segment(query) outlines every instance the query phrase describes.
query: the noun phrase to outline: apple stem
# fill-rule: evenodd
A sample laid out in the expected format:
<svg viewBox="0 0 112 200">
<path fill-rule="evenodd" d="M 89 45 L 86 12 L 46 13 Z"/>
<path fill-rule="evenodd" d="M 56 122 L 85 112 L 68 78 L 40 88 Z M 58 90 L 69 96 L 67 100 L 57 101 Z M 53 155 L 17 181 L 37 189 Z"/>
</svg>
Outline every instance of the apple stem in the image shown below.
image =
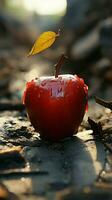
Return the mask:
<svg viewBox="0 0 112 200">
<path fill-rule="evenodd" d="M 66 58 L 67 60 L 67 55 L 66 57 L 63 53 L 59 60 L 57 64 L 55 66 L 55 78 L 57 78 L 59 74 L 60 70 L 61 67 L 65 60 Z"/>
</svg>

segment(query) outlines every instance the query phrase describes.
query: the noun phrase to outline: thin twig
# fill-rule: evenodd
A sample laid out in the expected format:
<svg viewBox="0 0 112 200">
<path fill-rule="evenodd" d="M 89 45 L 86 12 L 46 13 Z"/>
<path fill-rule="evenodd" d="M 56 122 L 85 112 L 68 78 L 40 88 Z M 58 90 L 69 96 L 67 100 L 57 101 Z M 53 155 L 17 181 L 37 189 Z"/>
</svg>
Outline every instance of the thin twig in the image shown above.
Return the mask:
<svg viewBox="0 0 112 200">
<path fill-rule="evenodd" d="M 22 111 L 26 108 L 25 107 L 23 104 L 19 103 L 0 103 L 0 111 L 8 111 L 6 110 L 13 111 L 15 110 Z"/>
<path fill-rule="evenodd" d="M 102 98 L 96 97 L 95 98 L 96 103 L 97 103 L 103 106 L 112 110 L 112 101 L 107 101 L 100 99 Z"/>
<path fill-rule="evenodd" d="M 12 171 L 8 170 L 10 171 L 7 170 L 6 172 L 4 171 L 3 173 L 3 170 L 1 174 L 0 172 L 0 177 L 2 178 L 3 176 L 3 178 L 7 177 L 11 177 L 12 179 L 12 175 L 14 177 L 21 176 L 19 177 L 23 176 L 26 177 L 34 175 L 34 176 L 37 175 L 47 175 L 50 173 L 47 171 L 40 171 L 36 170 L 32 171 L 19 171 L 21 170 L 16 171 Z"/>
</svg>

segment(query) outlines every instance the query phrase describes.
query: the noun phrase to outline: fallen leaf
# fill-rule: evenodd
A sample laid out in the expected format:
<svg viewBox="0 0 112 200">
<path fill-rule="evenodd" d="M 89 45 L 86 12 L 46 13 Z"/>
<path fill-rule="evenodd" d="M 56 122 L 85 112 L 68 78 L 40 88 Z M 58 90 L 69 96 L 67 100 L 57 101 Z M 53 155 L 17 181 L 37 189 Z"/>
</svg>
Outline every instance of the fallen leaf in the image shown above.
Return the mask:
<svg viewBox="0 0 112 200">
<path fill-rule="evenodd" d="M 42 33 L 39 37 L 39 39 L 38 37 L 34 44 L 29 54 L 27 55 L 29 56 L 34 55 L 41 52 L 46 49 L 50 47 L 54 42 L 57 36 L 58 38 L 59 34 L 59 31 L 56 35 L 56 33 L 51 31 L 49 31 Z"/>
</svg>

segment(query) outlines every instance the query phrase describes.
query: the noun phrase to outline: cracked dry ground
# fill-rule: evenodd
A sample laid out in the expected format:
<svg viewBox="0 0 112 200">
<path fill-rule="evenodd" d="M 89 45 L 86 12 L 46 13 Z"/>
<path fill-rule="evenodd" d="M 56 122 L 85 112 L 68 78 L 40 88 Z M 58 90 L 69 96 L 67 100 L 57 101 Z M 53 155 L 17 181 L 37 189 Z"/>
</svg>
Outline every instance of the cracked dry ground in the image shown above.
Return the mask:
<svg viewBox="0 0 112 200">
<path fill-rule="evenodd" d="M 111 146 L 112 138 L 112 115 L 110 110 L 94 103 L 89 104 L 89 113 L 86 115 L 77 135 L 72 138 L 67 139 L 59 143 L 50 143 L 40 140 L 38 136 L 35 132 L 27 119 L 25 111 L 3 111 L 0 112 L 0 199 L 4 199 L 14 200 L 19 199 L 26 200 L 24 199 L 53 200 L 72 200 L 76 199 L 79 200 L 86 199 L 91 200 L 104 199 L 108 200 L 112 199 L 112 144 Z M 89 121 L 88 119 L 89 114 Z"/>
</svg>

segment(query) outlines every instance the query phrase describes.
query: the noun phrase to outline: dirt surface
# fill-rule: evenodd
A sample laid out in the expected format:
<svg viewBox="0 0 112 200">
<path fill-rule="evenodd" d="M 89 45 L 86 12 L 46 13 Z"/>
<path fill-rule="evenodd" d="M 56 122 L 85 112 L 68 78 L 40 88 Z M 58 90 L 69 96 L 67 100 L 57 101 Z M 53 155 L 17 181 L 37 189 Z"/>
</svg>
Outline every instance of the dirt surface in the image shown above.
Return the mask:
<svg viewBox="0 0 112 200">
<path fill-rule="evenodd" d="M 44 199 L 59 200 L 86 199 L 106 199 L 112 199 L 111 191 L 112 187 L 112 154 L 111 141 L 112 127 L 111 129 L 112 116 L 110 110 L 94 103 L 90 103 L 89 107 L 89 111 L 86 115 L 77 135 L 60 142 L 61 143 L 50 143 L 46 141 L 42 141 L 32 127 L 26 116 L 26 111 L 6 111 L 0 112 L 0 183 L 0 198 L 9 199 L 33 199 L 46 200 Z M 98 127 L 94 125 L 94 123 L 98 124 L 101 123 L 103 138 L 99 137 Z M 88 116 L 92 121 L 87 122 Z"/>
</svg>

